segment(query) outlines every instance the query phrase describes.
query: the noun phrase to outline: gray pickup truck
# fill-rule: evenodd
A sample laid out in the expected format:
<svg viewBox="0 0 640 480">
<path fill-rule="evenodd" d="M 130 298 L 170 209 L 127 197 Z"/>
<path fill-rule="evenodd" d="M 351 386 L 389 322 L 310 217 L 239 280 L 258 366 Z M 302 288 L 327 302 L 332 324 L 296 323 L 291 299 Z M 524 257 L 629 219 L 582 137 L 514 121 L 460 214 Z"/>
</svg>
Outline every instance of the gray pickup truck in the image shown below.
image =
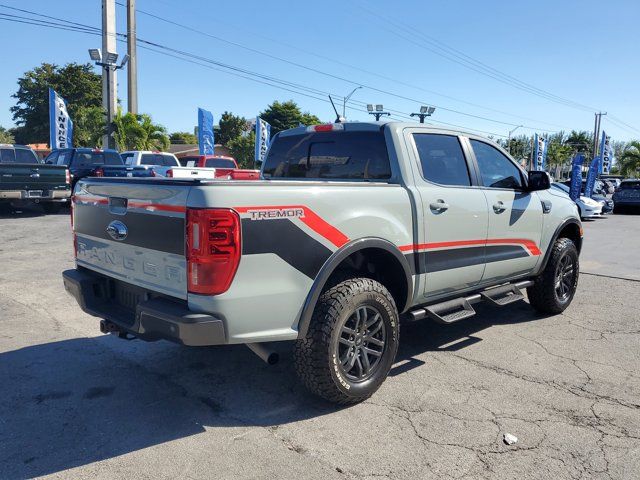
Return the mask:
<svg viewBox="0 0 640 480">
<path fill-rule="evenodd" d="M 295 365 L 302 382 L 313 392 L 335 403 L 355 403 L 368 397 L 382 384 L 394 362 L 398 346 L 400 318 L 411 322 L 427 318 L 446 325 L 472 317 L 477 302 L 503 306 L 522 299 L 527 288 L 529 302 L 536 310 L 551 314 L 562 312 L 571 302 L 577 287 L 582 228 L 575 204 L 562 194 L 549 189 L 549 176 L 544 172 L 524 172 L 504 150 L 487 139 L 462 132 L 437 129 L 414 123 L 378 122 L 305 126 L 277 134 L 262 169 L 262 179 L 252 181 L 84 178 L 76 187 L 72 212 L 77 268 L 63 272 L 64 286 L 85 312 L 101 318 L 101 331 L 148 340 L 167 339 L 187 345 L 245 344 L 270 363 L 277 357 L 264 342 L 294 341 Z"/>
</svg>

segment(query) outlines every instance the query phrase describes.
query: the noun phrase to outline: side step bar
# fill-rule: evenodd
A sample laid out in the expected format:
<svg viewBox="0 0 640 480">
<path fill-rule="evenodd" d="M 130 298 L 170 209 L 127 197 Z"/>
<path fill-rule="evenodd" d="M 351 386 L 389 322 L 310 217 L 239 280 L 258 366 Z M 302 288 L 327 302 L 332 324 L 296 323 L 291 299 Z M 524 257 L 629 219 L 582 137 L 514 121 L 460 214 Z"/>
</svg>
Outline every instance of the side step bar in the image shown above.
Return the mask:
<svg viewBox="0 0 640 480">
<path fill-rule="evenodd" d="M 413 322 L 428 317 L 440 323 L 449 324 L 471 317 L 477 312 L 471 306 L 484 300 L 496 306 L 503 306 L 524 299 L 521 289 L 532 286 L 534 282 L 530 280 L 518 282 L 491 288 L 476 294 L 465 297 L 461 297 L 427 306 L 418 308 L 409 312 L 410 318 Z"/>
</svg>

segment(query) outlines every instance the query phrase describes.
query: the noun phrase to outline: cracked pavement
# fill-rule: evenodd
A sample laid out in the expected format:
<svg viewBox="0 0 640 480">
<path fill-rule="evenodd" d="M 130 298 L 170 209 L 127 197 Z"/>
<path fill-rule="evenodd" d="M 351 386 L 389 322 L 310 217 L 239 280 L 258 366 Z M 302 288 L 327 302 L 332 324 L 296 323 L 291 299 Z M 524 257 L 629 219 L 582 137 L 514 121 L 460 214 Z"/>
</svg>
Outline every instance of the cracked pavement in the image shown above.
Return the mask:
<svg viewBox="0 0 640 480">
<path fill-rule="evenodd" d="M 0 217 L 0 479 L 32 478 L 206 478 L 401 479 L 436 478 L 637 479 L 640 473 L 640 284 L 632 279 L 639 270 L 640 217 L 617 216 L 585 224 L 586 238 L 578 291 L 572 306 L 562 315 L 541 318 L 524 302 L 500 309 L 481 305 L 475 317 L 449 327 L 425 321 L 401 326 L 401 349 L 390 377 L 370 400 L 349 408 L 337 408 L 309 395 L 296 379 L 288 344 L 277 344 L 282 361 L 271 368 L 244 347 L 185 348 L 165 342 L 128 342 L 98 333 L 98 320 L 83 313 L 63 289 L 59 272 L 73 266 L 68 215 L 41 216 L 36 209 L 23 214 Z M 616 236 L 616 232 L 625 232 L 614 248 L 599 246 L 593 239 Z M 518 436 L 518 443 L 507 447 L 501 439 L 506 432 Z M 617 267 L 625 251 L 624 268 Z M 616 257 L 609 269 L 608 256 Z"/>
</svg>

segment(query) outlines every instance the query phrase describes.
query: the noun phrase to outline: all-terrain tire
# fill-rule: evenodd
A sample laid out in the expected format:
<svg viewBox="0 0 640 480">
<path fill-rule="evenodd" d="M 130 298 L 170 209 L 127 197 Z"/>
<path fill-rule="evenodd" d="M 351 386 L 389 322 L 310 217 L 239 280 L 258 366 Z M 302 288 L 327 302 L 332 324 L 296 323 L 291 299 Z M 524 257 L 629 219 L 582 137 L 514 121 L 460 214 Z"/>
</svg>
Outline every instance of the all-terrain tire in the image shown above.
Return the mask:
<svg viewBox="0 0 640 480">
<path fill-rule="evenodd" d="M 387 289 L 377 281 L 367 278 L 352 278 L 343 281 L 330 288 L 322 294 L 316 305 L 306 336 L 296 341 L 294 355 L 296 372 L 303 383 L 311 392 L 329 401 L 340 404 L 353 404 L 364 400 L 372 395 L 380 386 L 386 378 L 394 362 L 399 342 L 399 314 L 393 298 Z M 346 349 L 339 344 L 348 322 L 352 322 L 363 308 L 379 313 L 382 323 L 380 328 L 384 330 L 384 348 L 375 367 L 372 366 L 370 375 L 360 380 L 355 380 L 349 376 L 341 362 L 340 349 Z"/>
<path fill-rule="evenodd" d="M 534 285 L 527 289 L 529 302 L 533 308 L 539 312 L 547 314 L 557 314 L 563 312 L 570 304 L 574 296 L 577 287 L 579 274 L 579 257 L 577 249 L 573 241 L 567 238 L 560 238 L 555 241 L 546 267 L 536 279 Z M 571 275 L 564 277 L 566 294 L 562 295 L 559 285 L 559 274 L 561 269 L 567 273 L 569 264 L 572 265 Z"/>
</svg>

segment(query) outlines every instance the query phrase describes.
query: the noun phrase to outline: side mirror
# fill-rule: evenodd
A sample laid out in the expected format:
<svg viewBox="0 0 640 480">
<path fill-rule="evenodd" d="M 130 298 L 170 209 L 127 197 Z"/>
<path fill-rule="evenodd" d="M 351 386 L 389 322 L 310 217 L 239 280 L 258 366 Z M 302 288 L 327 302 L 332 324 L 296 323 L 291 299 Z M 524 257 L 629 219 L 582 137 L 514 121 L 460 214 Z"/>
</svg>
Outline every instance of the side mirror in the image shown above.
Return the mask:
<svg viewBox="0 0 640 480">
<path fill-rule="evenodd" d="M 528 171 L 528 191 L 535 191 L 546 190 L 550 188 L 551 184 L 550 177 L 548 173 L 544 171 Z"/>
</svg>

